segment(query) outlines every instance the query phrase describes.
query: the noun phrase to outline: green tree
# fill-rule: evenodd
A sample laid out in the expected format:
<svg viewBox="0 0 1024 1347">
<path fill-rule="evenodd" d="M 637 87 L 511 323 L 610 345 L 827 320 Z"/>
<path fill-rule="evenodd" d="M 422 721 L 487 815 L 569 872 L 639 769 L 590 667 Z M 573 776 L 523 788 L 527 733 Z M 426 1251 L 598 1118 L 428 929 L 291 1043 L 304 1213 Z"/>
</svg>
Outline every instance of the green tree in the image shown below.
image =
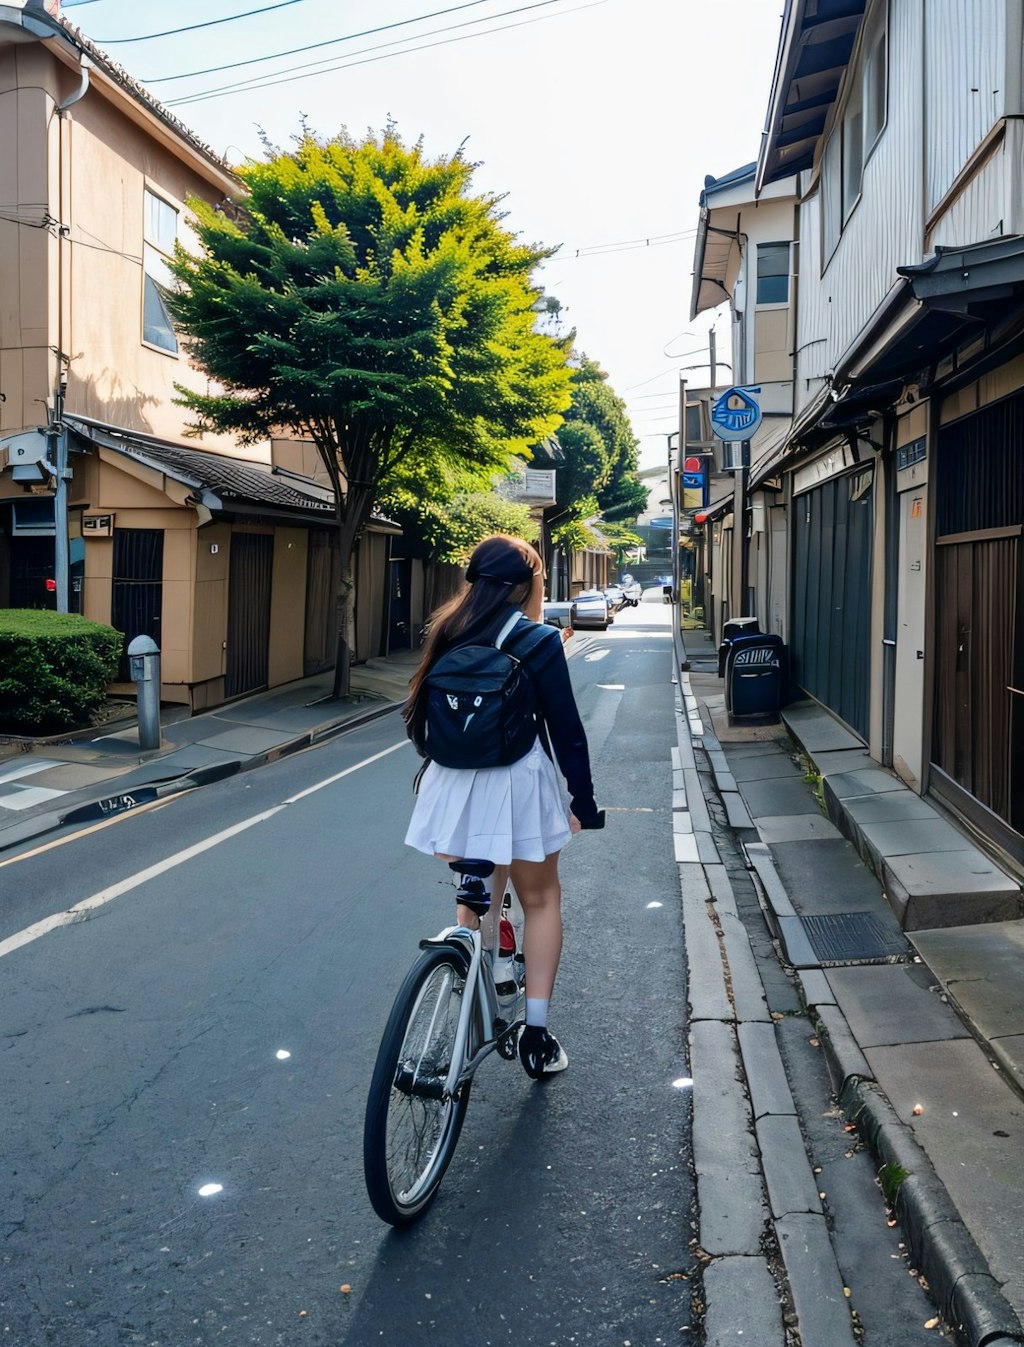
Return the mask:
<svg viewBox="0 0 1024 1347">
<path fill-rule="evenodd" d="M 583 355 L 580 367 L 575 373 L 572 405 L 568 415 L 595 428 L 600 435 L 605 449 L 607 464 L 604 479 L 596 484 L 599 507 L 605 520 L 635 520 L 647 505 L 647 492 L 638 478 L 638 441 L 633 432 L 624 401 L 613 391 L 606 374 L 597 363 Z"/>
<path fill-rule="evenodd" d="M 556 438 L 563 454 L 560 459 L 543 447 L 535 448 L 533 458 L 537 466 L 557 468 L 556 488 L 558 504 L 581 520 L 584 516 L 578 507 L 581 502 L 593 513 L 592 498 L 596 500 L 596 507 L 606 519 L 621 521 L 634 519 L 646 507 L 647 493 L 638 476 L 637 442 L 623 401 L 609 385 L 607 375 L 596 362 L 583 354 L 572 376 L 572 402 Z"/>
<path fill-rule="evenodd" d="M 388 492 L 382 503 L 384 510 L 404 527 L 406 555 L 421 555 L 432 560 L 463 565 L 476 544 L 491 534 L 500 532 L 535 542 L 540 532 L 527 505 L 505 499 L 492 489 L 491 474 L 476 474 L 437 462 L 427 465 L 414 464 Z"/>
<path fill-rule="evenodd" d="M 194 361 L 220 388 L 204 394 L 178 387 L 180 402 L 195 414 L 195 430 L 228 431 L 245 444 L 285 430 L 314 442 L 334 488 L 341 560 L 335 693 L 347 691 L 353 551 L 375 503 L 411 459 L 496 471 L 556 428 L 571 398 L 565 352 L 555 340 L 536 331 L 534 268 L 550 251 L 521 243 L 504 227 L 499 197 L 471 193 L 474 167 L 461 152 L 429 161 L 419 143 L 408 150 L 392 126 L 357 143 L 345 131 L 325 141 L 304 130 L 290 153 L 267 145 L 266 161 L 237 170 L 247 190 L 224 211 L 192 199 L 201 251 L 194 257 L 179 248 L 172 268 L 177 284 L 167 301 Z"/>
</svg>

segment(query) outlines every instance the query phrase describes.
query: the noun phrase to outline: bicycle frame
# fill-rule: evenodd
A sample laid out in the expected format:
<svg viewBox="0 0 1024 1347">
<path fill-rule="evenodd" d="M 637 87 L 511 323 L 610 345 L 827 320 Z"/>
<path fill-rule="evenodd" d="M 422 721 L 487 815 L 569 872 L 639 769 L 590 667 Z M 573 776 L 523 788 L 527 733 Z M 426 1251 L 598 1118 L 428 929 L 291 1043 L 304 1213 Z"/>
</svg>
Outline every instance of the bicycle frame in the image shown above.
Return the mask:
<svg viewBox="0 0 1024 1347">
<path fill-rule="evenodd" d="M 493 905 L 477 930 L 456 926 L 445 928 L 437 936 L 420 941 L 421 949 L 451 944 L 469 953 L 470 960 L 449 1071 L 444 1088 L 445 1097 L 452 1097 L 460 1086 L 474 1075 L 482 1061 L 520 1027 L 522 1020 L 516 1020 L 495 1036 L 493 1027 L 500 1014 L 492 971 L 498 948 L 499 919 L 502 904 Z M 491 963 L 485 959 L 485 938 L 491 946 Z M 473 1047 L 472 1031 L 475 1027 L 478 1046 Z"/>
<path fill-rule="evenodd" d="M 483 943 L 480 931 L 471 931 L 464 927 L 454 926 L 441 931 L 437 936 L 420 941 L 420 948 L 453 945 L 470 953 L 470 966 L 467 974 L 449 1071 L 444 1088 L 444 1097 L 451 1098 L 462 1083 L 471 1078 L 482 1061 L 497 1048 L 501 1039 L 494 1035 L 492 1026 L 498 1015 L 497 999 L 494 990 L 493 978 L 484 970 Z M 474 1027 L 481 1046 L 468 1051 L 472 1042 L 471 1032 Z"/>
</svg>

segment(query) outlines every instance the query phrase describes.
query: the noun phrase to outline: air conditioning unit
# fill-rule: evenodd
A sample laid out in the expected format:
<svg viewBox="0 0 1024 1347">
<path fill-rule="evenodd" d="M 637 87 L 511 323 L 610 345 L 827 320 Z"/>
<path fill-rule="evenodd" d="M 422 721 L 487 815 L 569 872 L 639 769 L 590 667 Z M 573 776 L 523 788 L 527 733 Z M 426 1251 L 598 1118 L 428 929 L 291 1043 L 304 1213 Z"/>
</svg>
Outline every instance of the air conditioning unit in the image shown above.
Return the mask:
<svg viewBox="0 0 1024 1347">
<path fill-rule="evenodd" d="M 744 441 L 722 441 L 722 471 L 736 471 L 743 468 L 748 468 L 750 464 L 749 443 Z"/>
</svg>

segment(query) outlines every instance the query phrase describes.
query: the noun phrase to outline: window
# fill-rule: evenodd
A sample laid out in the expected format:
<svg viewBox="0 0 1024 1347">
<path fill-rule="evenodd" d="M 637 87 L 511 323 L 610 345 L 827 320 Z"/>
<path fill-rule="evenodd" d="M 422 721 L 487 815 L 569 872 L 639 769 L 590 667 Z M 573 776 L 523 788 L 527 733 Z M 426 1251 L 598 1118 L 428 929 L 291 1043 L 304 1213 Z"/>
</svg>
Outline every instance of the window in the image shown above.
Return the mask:
<svg viewBox="0 0 1024 1347">
<path fill-rule="evenodd" d="M 178 213 L 170 204 L 146 189 L 144 195 L 143 298 L 143 341 L 170 353 L 178 353 L 178 344 L 172 321 L 167 309 L 162 292 L 171 286 L 173 280 L 167 263 L 172 256 L 177 233 Z"/>
<path fill-rule="evenodd" d="M 822 164 L 821 182 L 822 202 L 822 258 L 826 266 L 838 243 L 842 227 L 841 204 L 841 131 L 837 128 L 833 133 L 826 147 Z"/>
<path fill-rule="evenodd" d="M 842 231 L 860 197 L 865 165 L 885 126 L 887 97 L 887 0 L 881 0 L 866 23 L 860 50 L 860 67 L 858 71 L 848 70 L 844 88 L 844 101 L 821 161 L 822 239 L 823 268 L 827 264 L 838 243 Z"/>
<path fill-rule="evenodd" d="M 858 81 L 852 90 L 843 115 L 842 142 L 842 220 L 845 225 L 860 195 L 864 159 L 862 86 Z"/>
<path fill-rule="evenodd" d="M 763 244 L 757 245 L 757 270 L 756 301 L 757 305 L 768 304 L 787 304 L 789 300 L 789 244 L 785 242 Z"/>
<path fill-rule="evenodd" d="M 883 128 L 886 118 L 887 88 L 887 37 L 885 25 L 885 12 L 882 8 L 875 30 L 870 36 L 870 43 L 866 47 L 863 80 L 864 134 L 864 148 L 865 158 L 869 155 Z"/>
</svg>

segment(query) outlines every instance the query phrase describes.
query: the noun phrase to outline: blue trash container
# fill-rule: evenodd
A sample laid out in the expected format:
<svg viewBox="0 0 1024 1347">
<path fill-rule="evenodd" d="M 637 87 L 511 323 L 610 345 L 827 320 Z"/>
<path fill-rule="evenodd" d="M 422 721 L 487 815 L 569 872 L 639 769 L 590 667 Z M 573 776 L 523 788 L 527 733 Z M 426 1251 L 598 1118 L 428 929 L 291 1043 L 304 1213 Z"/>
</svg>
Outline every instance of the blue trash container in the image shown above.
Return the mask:
<svg viewBox="0 0 1024 1347">
<path fill-rule="evenodd" d="M 746 616 L 727 620 L 723 625 L 723 639 L 718 652 L 718 677 L 723 678 L 725 674 L 726 664 L 729 648 L 733 639 L 737 636 L 747 633 L 760 631 L 757 618 L 753 616 Z"/>
<path fill-rule="evenodd" d="M 756 719 L 768 723 L 777 722 L 782 703 L 786 666 L 786 647 L 780 636 L 756 632 L 735 635 L 729 643 L 725 671 L 725 701 L 730 720 Z"/>
</svg>

